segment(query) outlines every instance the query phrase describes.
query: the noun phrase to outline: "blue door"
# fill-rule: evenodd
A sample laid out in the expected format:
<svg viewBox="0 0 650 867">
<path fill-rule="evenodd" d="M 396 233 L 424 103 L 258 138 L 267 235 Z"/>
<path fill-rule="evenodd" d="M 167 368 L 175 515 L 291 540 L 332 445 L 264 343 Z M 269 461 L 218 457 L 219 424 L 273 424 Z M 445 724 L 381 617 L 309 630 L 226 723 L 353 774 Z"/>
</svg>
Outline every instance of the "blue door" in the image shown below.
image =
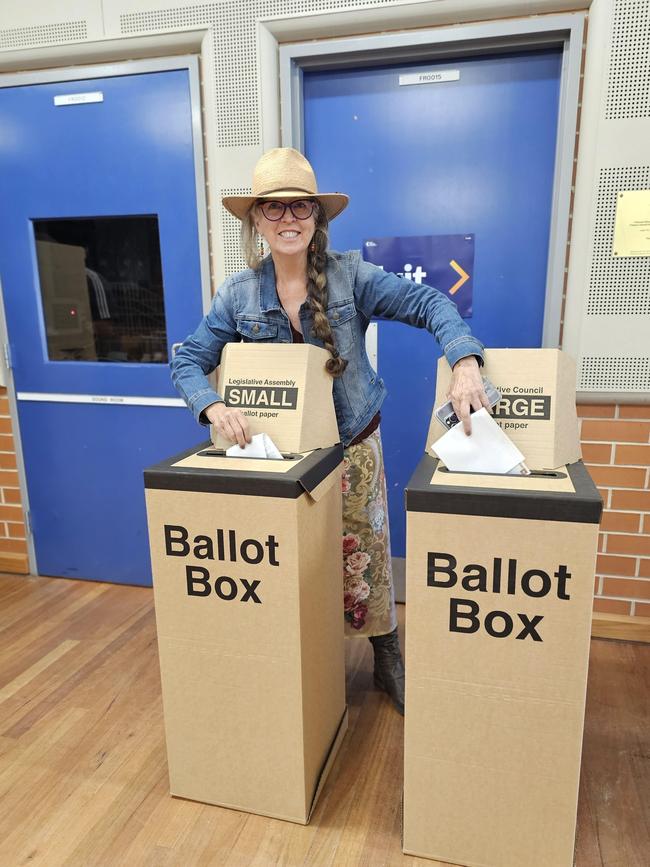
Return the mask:
<svg viewBox="0 0 650 867">
<path fill-rule="evenodd" d="M 346 191 L 351 197 L 350 207 L 331 225 L 331 245 L 336 249 L 361 249 L 364 239 L 435 235 L 474 235 L 473 314 L 468 321 L 474 334 L 489 347 L 534 347 L 541 346 L 557 128 L 561 51 L 552 49 L 431 63 L 305 73 L 303 78 L 305 153 L 315 167 L 320 189 Z M 393 556 L 405 556 L 403 489 L 423 451 L 435 393 L 435 371 L 439 352 L 431 336 L 398 323 L 382 322 L 378 329 L 378 369 L 390 392 L 382 411 L 382 431 L 387 469 Z M 458 70 L 458 79 L 433 84 L 399 85 L 399 76 L 433 70 Z M 452 286 L 459 275 L 450 269 L 448 287 Z"/>
<path fill-rule="evenodd" d="M 141 585 L 151 583 L 142 479 L 142 468 L 200 440 L 200 431 L 171 388 L 168 365 L 172 345 L 193 330 L 202 313 L 195 173 L 188 69 L 0 89 L 0 186 L 0 269 L 38 573 Z"/>
</svg>

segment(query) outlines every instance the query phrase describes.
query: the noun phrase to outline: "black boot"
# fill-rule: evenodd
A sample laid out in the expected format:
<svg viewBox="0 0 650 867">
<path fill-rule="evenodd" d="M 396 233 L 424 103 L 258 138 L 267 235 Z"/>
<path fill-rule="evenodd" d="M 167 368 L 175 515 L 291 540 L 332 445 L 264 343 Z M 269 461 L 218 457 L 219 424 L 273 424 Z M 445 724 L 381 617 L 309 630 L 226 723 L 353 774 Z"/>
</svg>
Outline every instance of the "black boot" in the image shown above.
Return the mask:
<svg viewBox="0 0 650 867">
<path fill-rule="evenodd" d="M 374 649 L 374 682 L 377 687 L 385 691 L 390 697 L 399 713 L 404 716 L 404 664 L 401 655 L 397 627 L 392 632 L 384 635 L 369 637 Z"/>
</svg>

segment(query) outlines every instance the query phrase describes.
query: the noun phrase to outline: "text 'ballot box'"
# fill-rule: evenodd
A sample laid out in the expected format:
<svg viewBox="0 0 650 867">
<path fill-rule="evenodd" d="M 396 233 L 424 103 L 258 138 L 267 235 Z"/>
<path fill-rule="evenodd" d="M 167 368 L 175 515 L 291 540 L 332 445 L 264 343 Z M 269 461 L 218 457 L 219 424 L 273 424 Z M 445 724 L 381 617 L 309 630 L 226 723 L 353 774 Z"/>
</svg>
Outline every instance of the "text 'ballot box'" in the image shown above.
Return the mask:
<svg viewBox="0 0 650 867">
<path fill-rule="evenodd" d="M 145 480 L 171 793 L 178 796 L 306 824 L 346 728 L 341 559 L 341 445 L 280 461 L 213 456 L 210 443 L 146 470 Z"/>
<path fill-rule="evenodd" d="M 599 494 L 581 462 L 550 472 L 524 477 L 450 473 L 432 457 L 424 456 L 407 488 L 407 603 L 404 812 L 404 852 L 456 864 L 501 867 L 571 867 L 573 856 L 598 528 L 602 505 Z"/>
</svg>

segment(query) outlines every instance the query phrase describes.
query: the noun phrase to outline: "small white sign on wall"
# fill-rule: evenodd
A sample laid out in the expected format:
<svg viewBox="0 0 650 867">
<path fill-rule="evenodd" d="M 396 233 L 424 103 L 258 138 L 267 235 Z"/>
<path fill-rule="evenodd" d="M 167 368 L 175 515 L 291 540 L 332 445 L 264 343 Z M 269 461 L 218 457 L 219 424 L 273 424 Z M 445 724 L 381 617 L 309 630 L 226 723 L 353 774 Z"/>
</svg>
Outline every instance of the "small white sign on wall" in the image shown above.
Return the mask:
<svg viewBox="0 0 650 867">
<path fill-rule="evenodd" d="M 460 79 L 460 70 L 431 70 L 422 72 L 399 75 L 399 86 L 405 85 L 426 84 L 438 83 L 448 81 L 456 81 Z"/>
<path fill-rule="evenodd" d="M 613 257 L 650 257 L 650 189 L 644 190 L 621 191 L 617 193 L 615 222 L 613 244 Z"/>
<path fill-rule="evenodd" d="M 54 105 L 56 106 L 103 102 L 103 92 L 89 92 L 87 93 L 80 93 L 54 96 Z"/>
</svg>

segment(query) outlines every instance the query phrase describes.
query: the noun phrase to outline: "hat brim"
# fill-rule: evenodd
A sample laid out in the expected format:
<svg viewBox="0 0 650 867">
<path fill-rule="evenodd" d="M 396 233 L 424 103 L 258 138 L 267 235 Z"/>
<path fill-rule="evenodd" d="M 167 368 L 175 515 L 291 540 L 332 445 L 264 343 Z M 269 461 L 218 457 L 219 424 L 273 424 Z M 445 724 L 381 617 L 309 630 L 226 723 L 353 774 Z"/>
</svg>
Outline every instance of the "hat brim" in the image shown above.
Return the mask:
<svg viewBox="0 0 650 867">
<path fill-rule="evenodd" d="M 312 194 L 297 190 L 279 190 L 267 195 L 259 196 L 250 195 L 246 196 L 229 196 L 221 198 L 225 209 L 242 221 L 255 202 L 263 199 L 272 200 L 293 200 L 301 198 L 315 198 L 320 202 L 327 216 L 330 221 L 340 214 L 347 206 L 350 198 L 345 194 L 339 193 L 322 193 Z"/>
</svg>

